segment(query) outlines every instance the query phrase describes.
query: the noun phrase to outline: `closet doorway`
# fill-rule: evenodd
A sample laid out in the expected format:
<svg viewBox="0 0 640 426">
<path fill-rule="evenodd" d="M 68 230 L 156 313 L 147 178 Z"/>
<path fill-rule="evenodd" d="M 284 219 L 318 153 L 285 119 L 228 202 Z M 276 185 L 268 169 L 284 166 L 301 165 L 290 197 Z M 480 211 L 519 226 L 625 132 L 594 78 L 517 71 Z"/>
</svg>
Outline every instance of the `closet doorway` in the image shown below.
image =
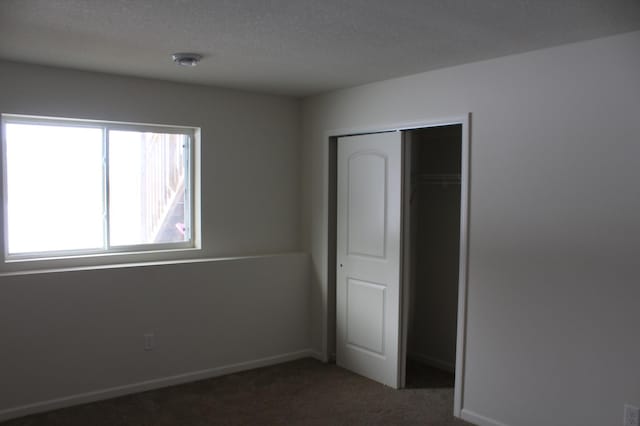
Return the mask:
<svg viewBox="0 0 640 426">
<path fill-rule="evenodd" d="M 336 133 L 328 138 L 327 161 L 328 184 L 327 213 L 327 302 L 324 306 L 325 323 L 324 336 L 326 358 L 346 368 L 395 388 L 454 388 L 454 415 L 460 416 L 463 383 L 466 294 L 469 153 L 468 116 L 462 119 L 422 125 Z"/>
<path fill-rule="evenodd" d="M 404 137 L 405 165 L 404 169 L 405 189 L 403 212 L 404 237 L 403 276 L 404 303 L 405 377 L 404 388 L 454 388 L 455 382 L 460 254 L 461 185 L 462 159 L 462 125 L 454 124 L 405 131 Z"/>
</svg>

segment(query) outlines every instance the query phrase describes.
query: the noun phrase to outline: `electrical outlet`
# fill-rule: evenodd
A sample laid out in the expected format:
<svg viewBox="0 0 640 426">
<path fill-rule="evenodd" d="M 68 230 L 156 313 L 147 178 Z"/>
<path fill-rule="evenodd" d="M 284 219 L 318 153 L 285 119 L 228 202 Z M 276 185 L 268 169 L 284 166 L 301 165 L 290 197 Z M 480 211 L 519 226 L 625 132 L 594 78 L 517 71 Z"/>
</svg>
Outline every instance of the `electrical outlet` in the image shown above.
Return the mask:
<svg viewBox="0 0 640 426">
<path fill-rule="evenodd" d="M 154 337 L 155 337 L 153 333 L 146 333 L 148 334 L 144 334 L 144 350 L 147 351 L 151 351 L 154 347 Z"/>
<path fill-rule="evenodd" d="M 625 404 L 624 409 L 624 426 L 640 426 L 640 409 L 637 407 Z"/>
</svg>

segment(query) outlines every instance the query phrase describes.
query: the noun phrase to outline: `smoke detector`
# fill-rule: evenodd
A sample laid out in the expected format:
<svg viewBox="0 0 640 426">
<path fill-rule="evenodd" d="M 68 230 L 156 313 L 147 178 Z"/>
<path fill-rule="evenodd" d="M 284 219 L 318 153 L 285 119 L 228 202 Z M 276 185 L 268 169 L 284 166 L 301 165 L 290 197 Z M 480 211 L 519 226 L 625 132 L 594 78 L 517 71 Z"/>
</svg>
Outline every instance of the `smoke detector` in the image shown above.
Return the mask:
<svg viewBox="0 0 640 426">
<path fill-rule="evenodd" d="M 172 54 L 172 58 L 175 63 L 182 66 L 189 67 L 195 67 L 199 63 L 202 58 L 202 55 L 193 53 L 176 53 Z"/>
</svg>

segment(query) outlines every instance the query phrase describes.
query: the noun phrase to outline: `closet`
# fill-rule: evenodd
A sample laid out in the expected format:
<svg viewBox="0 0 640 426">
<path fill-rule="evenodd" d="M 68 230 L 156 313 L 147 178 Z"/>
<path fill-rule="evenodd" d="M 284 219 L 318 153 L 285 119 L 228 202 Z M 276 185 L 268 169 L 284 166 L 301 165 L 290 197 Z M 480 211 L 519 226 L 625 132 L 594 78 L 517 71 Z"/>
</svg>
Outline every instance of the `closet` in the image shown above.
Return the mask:
<svg viewBox="0 0 640 426">
<path fill-rule="evenodd" d="M 460 250 L 460 233 L 462 134 L 462 125 L 457 124 L 405 131 L 405 184 L 410 189 L 409 200 L 405 200 L 405 219 L 409 221 L 407 240 L 408 255 L 405 259 L 406 276 L 409 287 L 407 306 L 408 311 L 407 334 L 406 387 L 454 387 L 454 374 L 456 359 L 457 318 Z"/>
</svg>

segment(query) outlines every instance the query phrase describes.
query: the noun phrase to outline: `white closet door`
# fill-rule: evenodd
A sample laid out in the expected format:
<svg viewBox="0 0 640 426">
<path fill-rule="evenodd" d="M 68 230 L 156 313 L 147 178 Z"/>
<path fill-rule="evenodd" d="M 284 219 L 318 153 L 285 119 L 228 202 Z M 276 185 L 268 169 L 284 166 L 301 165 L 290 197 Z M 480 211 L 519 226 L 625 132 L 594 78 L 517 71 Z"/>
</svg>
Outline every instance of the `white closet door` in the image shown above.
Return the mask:
<svg viewBox="0 0 640 426">
<path fill-rule="evenodd" d="M 362 375 L 395 388 L 399 387 L 399 368 L 398 361 L 400 326 L 400 256 L 401 224 L 401 132 L 390 132 L 344 137 L 338 139 L 337 260 L 337 364 Z"/>
</svg>

